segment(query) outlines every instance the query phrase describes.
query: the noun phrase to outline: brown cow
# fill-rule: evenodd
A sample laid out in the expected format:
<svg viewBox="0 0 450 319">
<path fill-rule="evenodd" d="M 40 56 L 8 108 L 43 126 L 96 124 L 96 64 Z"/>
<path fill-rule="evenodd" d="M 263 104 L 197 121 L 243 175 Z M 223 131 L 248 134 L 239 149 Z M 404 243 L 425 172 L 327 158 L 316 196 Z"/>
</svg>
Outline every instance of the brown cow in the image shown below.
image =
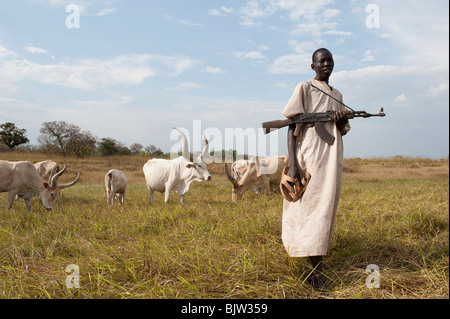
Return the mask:
<svg viewBox="0 0 450 319">
<path fill-rule="evenodd" d="M 225 170 L 228 178 L 232 184 L 232 200 L 235 201 L 239 200 L 247 190 L 263 187 L 268 195 L 274 189 L 279 190 L 279 186 L 283 168 L 288 165 L 288 158 L 285 154 L 280 156 L 265 158 L 253 157 L 249 160 L 247 168 L 240 179 L 238 181 L 229 171 L 228 166 L 225 162 Z"/>
</svg>

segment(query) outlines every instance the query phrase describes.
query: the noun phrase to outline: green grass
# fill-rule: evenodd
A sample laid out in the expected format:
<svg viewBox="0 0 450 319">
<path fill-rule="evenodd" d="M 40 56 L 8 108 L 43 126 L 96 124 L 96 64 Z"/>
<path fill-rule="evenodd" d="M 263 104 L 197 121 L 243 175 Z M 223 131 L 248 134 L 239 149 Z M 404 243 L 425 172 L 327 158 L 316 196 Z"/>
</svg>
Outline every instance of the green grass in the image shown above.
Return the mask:
<svg viewBox="0 0 450 319">
<path fill-rule="evenodd" d="M 256 298 L 292 299 L 297 298 L 449 298 L 448 275 L 449 207 L 448 162 L 402 158 L 365 160 L 351 159 L 346 161 L 341 200 L 330 250 L 324 261 L 324 269 L 331 291 L 325 295 L 314 292 L 304 280 L 311 269 L 307 261 L 288 258 L 281 241 L 282 200 L 280 194 L 258 195 L 249 192 L 237 203 L 231 203 L 231 185 L 226 178 L 221 165 L 211 165 L 212 181 L 192 184 L 184 206 L 180 206 L 178 194 L 172 192 L 169 204 L 163 204 L 163 195 L 156 193 L 154 207 L 149 206 L 142 169 L 145 159 L 137 157 L 114 157 L 105 159 L 68 159 L 69 169 L 64 179 L 69 180 L 78 169 L 82 171 L 81 181 L 75 186 L 66 190 L 53 211 L 46 211 L 35 197 L 30 214 L 22 201 L 16 201 L 10 210 L 6 209 L 6 193 L 0 194 L 0 298 Z M 106 172 L 112 167 L 122 169 L 130 178 L 124 207 L 107 207 L 103 179 Z M 77 264 L 80 270 L 80 288 L 68 289 L 65 284 L 67 276 L 65 270 L 68 264 Z M 368 288 L 365 283 L 368 274 L 364 271 L 370 263 L 380 267 L 380 288 Z"/>
</svg>

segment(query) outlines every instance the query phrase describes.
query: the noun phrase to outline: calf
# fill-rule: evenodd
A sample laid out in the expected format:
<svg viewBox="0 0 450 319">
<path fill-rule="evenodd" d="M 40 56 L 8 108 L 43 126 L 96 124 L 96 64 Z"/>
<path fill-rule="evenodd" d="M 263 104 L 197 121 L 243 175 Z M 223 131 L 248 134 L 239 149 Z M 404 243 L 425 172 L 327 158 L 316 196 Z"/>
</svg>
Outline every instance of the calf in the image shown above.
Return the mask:
<svg viewBox="0 0 450 319">
<path fill-rule="evenodd" d="M 122 206 L 124 203 L 127 183 L 126 175 L 121 171 L 117 169 L 111 169 L 105 176 L 105 182 L 107 201 L 108 205 L 112 205 L 114 203 L 114 199 L 118 200 L 118 201 Z"/>
</svg>

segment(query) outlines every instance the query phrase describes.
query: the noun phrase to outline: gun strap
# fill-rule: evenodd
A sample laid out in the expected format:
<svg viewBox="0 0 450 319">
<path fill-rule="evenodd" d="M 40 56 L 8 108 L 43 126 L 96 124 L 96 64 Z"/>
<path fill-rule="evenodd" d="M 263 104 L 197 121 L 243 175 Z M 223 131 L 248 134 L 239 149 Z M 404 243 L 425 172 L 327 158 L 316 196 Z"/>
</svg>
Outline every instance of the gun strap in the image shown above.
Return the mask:
<svg viewBox="0 0 450 319">
<path fill-rule="evenodd" d="M 329 94 L 321 89 L 314 85 L 308 81 L 306 82 L 309 83 L 312 87 L 316 89 L 333 99 L 347 108 L 354 112 L 356 111 L 350 107 Z"/>
</svg>

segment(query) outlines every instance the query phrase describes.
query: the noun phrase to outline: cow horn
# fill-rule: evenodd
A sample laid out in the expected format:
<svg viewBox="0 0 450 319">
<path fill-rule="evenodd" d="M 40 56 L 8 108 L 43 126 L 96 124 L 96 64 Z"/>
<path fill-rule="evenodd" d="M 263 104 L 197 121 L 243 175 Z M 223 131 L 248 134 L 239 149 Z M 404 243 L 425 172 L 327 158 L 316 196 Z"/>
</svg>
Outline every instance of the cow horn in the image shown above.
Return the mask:
<svg viewBox="0 0 450 319">
<path fill-rule="evenodd" d="M 56 186 L 58 184 L 58 180 L 61 175 L 63 174 L 66 169 L 67 164 L 65 160 L 64 161 L 65 165 L 64 165 L 63 169 L 58 172 L 51 177 L 50 180 L 50 186 Z"/>
<path fill-rule="evenodd" d="M 259 160 L 259 156 L 255 156 L 254 158 L 253 156 L 249 162 L 249 168 L 251 164 L 256 165 L 257 175 L 257 177 L 260 177 L 261 175 L 261 165 Z"/>
<path fill-rule="evenodd" d="M 179 129 L 174 127 L 174 129 L 178 131 L 182 137 L 183 143 L 182 150 L 182 154 L 185 159 L 189 161 L 190 155 L 189 157 L 190 152 L 189 151 L 188 142 L 186 137 L 183 132 Z"/>
<path fill-rule="evenodd" d="M 234 177 L 233 177 L 229 171 L 227 163 L 225 163 L 225 171 L 228 178 L 233 185 L 236 186 L 238 185 L 238 183 Z"/>
<path fill-rule="evenodd" d="M 58 185 L 58 188 L 61 189 L 67 188 L 72 186 L 76 183 L 77 183 L 78 180 L 80 176 L 80 174 L 79 172 L 75 180 L 71 182 L 72 183 Z"/>
<path fill-rule="evenodd" d="M 201 155 L 203 158 L 207 156 L 209 151 L 209 143 L 206 137 L 202 131 L 201 135 L 202 133 L 202 137 L 203 139 L 204 145 Z"/>
</svg>

